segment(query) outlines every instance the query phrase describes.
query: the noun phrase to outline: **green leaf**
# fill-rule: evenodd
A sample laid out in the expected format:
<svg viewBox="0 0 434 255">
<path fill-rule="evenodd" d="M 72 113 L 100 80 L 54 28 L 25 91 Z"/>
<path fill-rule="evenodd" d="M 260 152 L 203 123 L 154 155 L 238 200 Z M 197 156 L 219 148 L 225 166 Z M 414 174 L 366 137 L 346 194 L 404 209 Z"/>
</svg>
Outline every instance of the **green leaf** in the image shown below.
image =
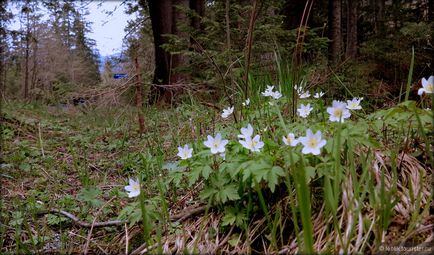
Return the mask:
<svg viewBox="0 0 434 255">
<path fill-rule="evenodd" d="M 285 175 L 284 170 L 279 166 L 275 166 L 271 168 L 266 177 L 266 181 L 268 182 L 268 186 L 273 193 L 275 191 L 275 187 L 278 183 L 278 178 L 279 176 L 282 177 Z"/>
<path fill-rule="evenodd" d="M 78 197 L 79 197 L 79 199 L 90 204 L 93 207 L 98 207 L 103 205 L 103 202 L 97 197 L 101 194 L 100 190 L 94 187 L 90 187 L 88 188 L 83 188 L 80 193 Z"/>
<path fill-rule="evenodd" d="M 245 210 L 240 210 L 236 208 L 232 207 L 226 207 L 225 210 L 225 214 L 222 220 L 222 226 L 233 225 L 235 222 L 236 226 L 241 227 L 243 226 L 247 219 L 246 212 Z"/>
<path fill-rule="evenodd" d="M 231 184 L 224 187 L 223 188 L 220 192 L 219 190 L 218 196 L 220 200 L 220 202 L 224 203 L 228 201 L 232 201 L 240 199 L 240 197 L 237 190 L 238 188 L 235 184 Z"/>
<path fill-rule="evenodd" d="M 310 183 L 310 181 L 314 178 L 316 174 L 316 170 L 315 168 L 311 166 L 307 166 L 306 168 L 305 166 L 305 170 L 306 182 L 309 183 Z"/>
<path fill-rule="evenodd" d="M 19 169 L 23 171 L 27 172 L 31 170 L 31 165 L 28 163 L 23 162 L 19 165 Z"/>
<path fill-rule="evenodd" d="M 206 181 L 208 179 L 211 172 L 212 172 L 212 168 L 208 165 L 207 165 L 203 167 L 202 170 L 202 175 Z"/>
<path fill-rule="evenodd" d="M 202 171 L 203 170 L 199 167 L 195 167 L 193 168 L 192 168 L 190 172 L 188 174 L 189 186 L 193 185 L 198 180 L 200 175 Z"/>
</svg>

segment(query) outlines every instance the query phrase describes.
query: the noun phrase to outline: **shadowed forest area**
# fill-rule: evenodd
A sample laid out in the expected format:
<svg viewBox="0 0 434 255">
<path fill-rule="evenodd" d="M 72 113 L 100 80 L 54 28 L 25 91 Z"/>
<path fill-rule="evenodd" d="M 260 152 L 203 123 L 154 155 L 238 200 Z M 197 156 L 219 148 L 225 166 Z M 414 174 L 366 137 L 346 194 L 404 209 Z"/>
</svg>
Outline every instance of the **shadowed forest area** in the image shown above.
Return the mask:
<svg viewBox="0 0 434 255">
<path fill-rule="evenodd" d="M 390 253 L 432 254 L 434 247 L 433 156 L 434 0 L 139 0 L 119 0 L 117 6 L 130 18 L 124 30 L 122 50 L 103 56 L 92 36 L 90 1 L 0 0 L 0 171 L 1 184 L 0 241 L 2 254 L 60 253 L 65 254 L 207 254 L 222 253 L 245 254 L 373 254 Z M 115 17 L 115 10 L 108 10 L 106 18 Z"/>
</svg>

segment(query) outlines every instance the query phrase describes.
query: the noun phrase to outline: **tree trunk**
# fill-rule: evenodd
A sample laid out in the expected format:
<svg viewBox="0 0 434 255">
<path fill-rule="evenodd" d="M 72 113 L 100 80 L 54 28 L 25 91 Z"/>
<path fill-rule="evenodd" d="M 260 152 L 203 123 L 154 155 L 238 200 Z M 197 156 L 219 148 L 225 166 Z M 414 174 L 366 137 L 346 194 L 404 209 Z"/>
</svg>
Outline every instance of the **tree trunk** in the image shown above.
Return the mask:
<svg viewBox="0 0 434 255">
<path fill-rule="evenodd" d="M 385 32 L 385 25 L 384 14 L 385 4 L 385 0 L 376 0 L 375 5 L 376 5 L 375 8 L 376 12 L 375 31 L 377 35 L 383 35 Z"/>
<path fill-rule="evenodd" d="M 144 120 L 143 109 L 143 96 L 141 78 L 140 73 L 140 69 L 137 55 L 134 59 L 136 72 L 136 105 L 138 113 L 139 133 L 142 134 L 145 132 Z"/>
<path fill-rule="evenodd" d="M 434 19 L 434 0 L 428 0 L 428 20 L 426 21 L 433 21 Z"/>
<path fill-rule="evenodd" d="M 331 64 L 335 65 L 339 63 L 340 61 L 342 50 L 342 44 L 341 21 L 341 13 L 342 5 L 341 0 L 329 0 L 329 38 L 331 41 L 329 49 L 329 60 Z"/>
<path fill-rule="evenodd" d="M 192 18 L 191 23 L 192 26 L 196 31 L 201 30 L 203 29 L 203 25 L 202 27 L 200 20 L 201 21 L 200 17 L 203 17 L 205 13 L 205 1 L 203 0 L 190 0 L 189 3 L 190 9 L 195 11 L 196 13 L 199 17 L 194 17 Z"/>
<path fill-rule="evenodd" d="M 154 40 L 155 58 L 155 66 L 153 84 L 160 85 L 165 85 L 169 84 L 170 70 L 170 53 L 160 47 L 168 41 L 162 34 L 171 34 L 172 30 L 172 1 L 167 0 L 161 1 L 147 0 L 149 9 Z M 150 100 L 152 104 L 160 100 L 168 97 L 168 90 L 163 87 L 152 87 Z M 145 0 L 140 0 L 139 2 L 142 6 L 146 6 Z"/>
<path fill-rule="evenodd" d="M 357 1 L 353 1 L 349 0 L 347 6 L 347 37 L 346 54 L 346 58 L 354 59 L 356 57 L 357 51 L 357 31 L 358 9 L 358 5 Z"/>
<path fill-rule="evenodd" d="M 29 13 L 28 10 L 26 15 L 27 21 L 26 35 L 25 41 L 26 39 L 25 50 L 25 69 L 24 88 L 24 98 L 27 99 L 29 95 L 29 61 L 30 41 L 30 28 L 29 17 Z"/>
<path fill-rule="evenodd" d="M 172 24 L 172 34 L 176 35 L 181 41 L 187 43 L 187 48 L 188 50 L 189 37 L 188 33 L 180 30 L 180 25 L 185 24 L 189 24 L 187 21 L 187 16 L 184 11 L 179 9 L 179 7 L 188 8 L 189 6 L 189 0 L 173 0 L 173 6 L 172 15 L 173 19 Z M 188 79 L 188 75 L 184 74 L 180 71 L 175 69 L 184 66 L 188 63 L 188 59 L 186 55 L 181 53 L 182 54 L 172 54 L 171 70 L 170 75 L 170 84 L 176 84 L 185 83 Z M 174 100 L 170 97 L 170 101 Z"/>
</svg>

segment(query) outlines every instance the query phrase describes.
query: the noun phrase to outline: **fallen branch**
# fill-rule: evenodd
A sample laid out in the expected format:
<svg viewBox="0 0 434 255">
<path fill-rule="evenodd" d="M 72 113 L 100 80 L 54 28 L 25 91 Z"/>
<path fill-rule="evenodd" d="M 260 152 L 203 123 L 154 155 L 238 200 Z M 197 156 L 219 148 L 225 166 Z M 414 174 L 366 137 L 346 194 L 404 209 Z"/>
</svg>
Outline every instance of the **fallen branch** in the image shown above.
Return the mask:
<svg viewBox="0 0 434 255">
<path fill-rule="evenodd" d="M 74 215 L 68 212 L 62 210 L 54 209 L 50 209 L 50 210 L 38 212 L 38 214 L 60 214 L 72 220 L 76 225 L 87 228 L 91 228 L 91 227 L 95 228 L 113 226 L 121 225 L 129 222 L 125 220 L 115 220 L 111 221 L 99 222 L 89 223 L 81 220 Z"/>
<path fill-rule="evenodd" d="M 38 212 L 38 214 L 60 214 L 70 219 L 77 225 L 81 227 L 88 228 L 95 228 L 113 226 L 123 225 L 124 224 L 129 222 L 125 220 L 116 220 L 100 222 L 95 222 L 89 223 L 81 220 L 74 215 L 68 212 L 62 210 L 56 209 L 52 209 L 44 211 Z M 185 210 L 185 212 L 170 216 L 170 221 L 183 221 L 193 216 L 205 211 L 206 206 L 200 206 L 195 208 Z"/>
</svg>

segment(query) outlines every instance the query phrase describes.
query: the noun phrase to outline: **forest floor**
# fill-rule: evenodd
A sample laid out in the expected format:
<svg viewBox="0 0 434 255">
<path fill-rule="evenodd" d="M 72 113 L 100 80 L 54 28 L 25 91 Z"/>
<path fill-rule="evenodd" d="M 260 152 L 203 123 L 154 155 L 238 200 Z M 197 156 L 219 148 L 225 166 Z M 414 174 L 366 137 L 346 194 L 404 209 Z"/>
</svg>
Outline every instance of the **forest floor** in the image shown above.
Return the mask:
<svg viewBox="0 0 434 255">
<path fill-rule="evenodd" d="M 112 254 L 122 252 L 127 242 L 134 247 L 134 240 L 125 241 L 126 232 L 133 239 L 139 231 L 138 226 L 128 226 L 124 224 L 92 230 L 88 227 L 83 227 L 62 214 L 38 213 L 43 210 L 56 209 L 66 211 L 87 223 L 116 220 L 120 212 L 131 199 L 127 198 L 124 188 L 128 182 L 128 178 L 140 165 L 139 155 L 149 153 L 149 148 L 158 145 L 162 152 L 174 155 L 174 141 L 169 130 L 177 130 L 180 136 L 184 133 L 189 134 L 188 129 L 183 123 L 188 122 L 178 111 L 153 110 L 147 111 L 147 125 L 152 127 L 143 135 L 138 135 L 135 111 L 129 107 L 91 110 L 77 106 L 46 106 L 35 104 L 20 104 L 16 102 L 4 105 L 2 122 L 3 128 L 3 162 L 1 166 L 2 221 L 1 232 L 2 252 L 32 253 L 38 252 L 82 253 L 86 250 Z M 175 216 L 180 209 L 193 203 L 179 201 L 171 211 Z M 177 119 L 180 125 L 174 127 Z"/>
<path fill-rule="evenodd" d="M 265 243 L 270 237 L 261 237 L 263 247 L 257 244 L 246 250 L 246 242 L 240 243 L 242 235 L 234 232 L 234 225 L 220 226 L 224 214 L 206 209 L 204 218 L 204 208 L 198 196 L 202 182 L 180 189 L 165 182 L 170 163 L 176 159 L 176 147 L 180 144 L 201 140 L 214 125 L 214 110 L 192 104 L 186 104 L 173 109 L 145 109 L 146 132 L 140 136 L 137 131 L 136 111 L 129 106 L 97 109 L 75 106 L 49 106 L 12 102 L 3 104 L 2 127 L 1 197 L 1 226 L 0 231 L 1 253 L 89 253 L 116 254 L 128 252 L 136 254 L 146 251 L 147 247 L 143 240 L 140 211 L 134 199 L 128 198 L 124 188 L 128 183 L 128 178 L 137 176 L 137 172 L 146 169 L 145 184 L 150 204 L 164 192 L 166 204 L 154 203 L 153 213 L 167 215 L 164 230 L 155 226 L 150 231 L 157 241 L 152 247 L 152 252 L 183 252 L 187 246 L 198 245 L 207 246 L 207 251 L 269 252 L 273 251 L 290 252 L 295 248 L 294 241 L 284 245 L 273 244 L 267 249 Z M 391 220 L 388 226 L 389 231 L 383 236 L 384 240 L 428 240 L 433 228 L 434 219 L 430 211 L 432 191 L 424 189 L 430 185 L 429 179 L 424 179 L 419 190 L 426 193 L 416 199 L 421 203 L 416 207 L 407 206 Z M 249 230 L 257 236 L 261 236 L 266 220 L 263 216 L 253 219 Z M 272 208 L 279 211 L 279 205 L 288 206 L 288 198 L 284 196 Z M 417 169 L 425 168 L 422 162 L 413 161 L 417 155 L 408 160 Z M 430 178 L 432 170 L 427 169 L 423 175 L 414 178 Z M 411 209 L 418 208 L 421 214 L 411 216 Z M 370 232 L 369 223 L 365 219 L 365 231 Z M 210 227 L 203 234 L 204 225 Z M 312 213 L 322 214 L 322 209 Z M 409 191 L 412 184 L 405 184 Z M 282 228 L 280 234 L 287 237 Z M 371 242 L 367 236 L 364 242 Z M 127 218 L 129 224 L 123 222 Z"/>
</svg>

